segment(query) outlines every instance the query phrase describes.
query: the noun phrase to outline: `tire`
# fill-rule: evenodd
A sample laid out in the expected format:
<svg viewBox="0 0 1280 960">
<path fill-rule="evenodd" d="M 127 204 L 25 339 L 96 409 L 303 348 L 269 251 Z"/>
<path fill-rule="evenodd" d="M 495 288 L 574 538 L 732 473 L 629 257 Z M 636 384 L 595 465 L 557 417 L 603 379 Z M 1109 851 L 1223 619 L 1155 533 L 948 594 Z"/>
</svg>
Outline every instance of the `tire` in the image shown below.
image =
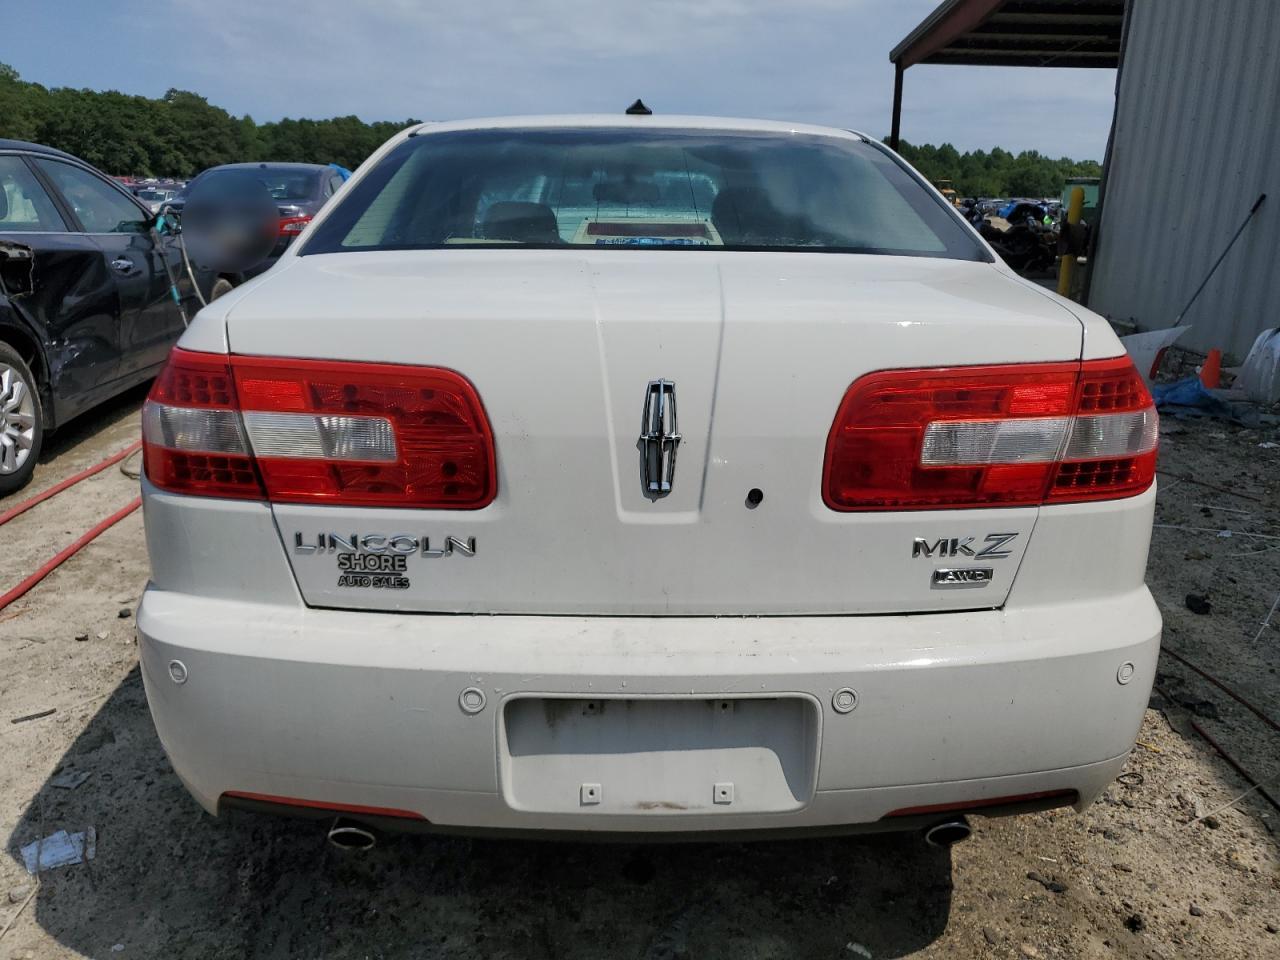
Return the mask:
<svg viewBox="0 0 1280 960">
<path fill-rule="evenodd" d="M 209 298 L 209 303 L 230 292 L 234 287 L 230 280 L 224 277 L 219 277 L 212 286 Z"/>
<path fill-rule="evenodd" d="M 0 497 L 12 493 L 22 488 L 30 481 L 40 454 L 44 433 L 43 412 L 37 382 L 23 358 L 6 343 L 0 342 Z"/>
</svg>

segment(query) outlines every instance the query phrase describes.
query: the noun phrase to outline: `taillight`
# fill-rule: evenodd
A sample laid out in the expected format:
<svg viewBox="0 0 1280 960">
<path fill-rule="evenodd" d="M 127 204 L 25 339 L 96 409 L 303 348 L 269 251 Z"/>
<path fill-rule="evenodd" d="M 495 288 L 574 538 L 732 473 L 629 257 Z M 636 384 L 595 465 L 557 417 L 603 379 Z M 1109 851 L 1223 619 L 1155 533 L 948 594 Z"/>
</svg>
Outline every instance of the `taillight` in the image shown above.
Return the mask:
<svg viewBox="0 0 1280 960">
<path fill-rule="evenodd" d="M 1050 502 L 1067 502 L 1118 498 L 1135 495 L 1149 488 L 1155 479 L 1158 438 L 1158 418 L 1150 392 L 1127 356 L 1114 359 L 1082 363 L 1074 421 L 1046 499 Z"/>
<path fill-rule="evenodd" d="M 175 349 L 143 409 L 146 475 L 155 486 L 174 492 L 265 499 L 282 502 L 477 510 L 496 496 L 496 465 L 491 430 L 479 398 L 470 382 L 452 370 L 392 364 L 222 356 Z"/>
<path fill-rule="evenodd" d="M 143 409 L 142 422 L 145 473 L 151 482 L 163 490 L 209 496 L 260 499 L 266 498 L 250 454 L 238 411 L 234 382 L 225 356 L 174 349 L 164 369 L 153 385 Z"/>
<path fill-rule="evenodd" d="M 282 217 L 278 222 L 278 236 L 295 236 L 303 231 L 312 218 L 311 216 Z"/>
<path fill-rule="evenodd" d="M 885 371 L 865 375 L 850 386 L 839 408 L 828 439 L 823 481 L 824 500 L 833 510 L 852 511 L 963 508 L 1069 502 L 1126 497 L 1145 491 L 1154 480 L 1158 419 L 1148 390 L 1127 357 L 1098 361 Z"/>
</svg>

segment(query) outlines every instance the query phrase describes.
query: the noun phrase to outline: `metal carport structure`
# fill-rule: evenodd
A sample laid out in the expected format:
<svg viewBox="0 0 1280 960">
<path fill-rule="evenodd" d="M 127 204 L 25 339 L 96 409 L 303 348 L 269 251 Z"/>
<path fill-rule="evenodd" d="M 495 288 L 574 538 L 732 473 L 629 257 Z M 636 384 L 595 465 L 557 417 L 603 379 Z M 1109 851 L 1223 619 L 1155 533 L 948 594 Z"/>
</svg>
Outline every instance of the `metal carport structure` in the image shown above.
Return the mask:
<svg viewBox="0 0 1280 960">
<path fill-rule="evenodd" d="M 895 150 L 899 148 L 903 79 L 906 68 L 919 64 L 1093 68 L 1117 68 L 1120 62 L 1126 0 L 945 0 L 891 51 L 890 60 L 896 66 L 890 144 Z"/>
<path fill-rule="evenodd" d="M 1104 158 L 1098 210 L 1089 235 L 1088 268 L 1082 299 L 1090 308 L 1128 329 L 1151 330 L 1171 326 L 1260 194 L 1271 194 L 1200 297 L 1180 345 L 1202 352 L 1216 347 L 1241 360 L 1260 332 L 1280 325 L 1280 272 L 1274 268 L 1280 236 L 1280 140 L 1280 66 L 1280 1 L 1237 0 L 1212 4 L 1201 0 L 941 0 L 938 7 L 890 53 L 896 76 L 891 144 L 899 142 L 903 71 L 916 64 L 944 64 L 1116 68 L 1116 99 Z"/>
</svg>

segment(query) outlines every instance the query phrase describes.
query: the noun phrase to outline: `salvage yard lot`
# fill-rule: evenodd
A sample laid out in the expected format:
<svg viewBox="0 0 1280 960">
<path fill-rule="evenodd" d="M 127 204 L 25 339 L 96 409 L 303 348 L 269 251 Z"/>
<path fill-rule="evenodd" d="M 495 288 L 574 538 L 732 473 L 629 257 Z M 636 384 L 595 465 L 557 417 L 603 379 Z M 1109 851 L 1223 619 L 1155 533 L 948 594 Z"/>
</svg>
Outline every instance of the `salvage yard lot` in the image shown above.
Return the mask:
<svg viewBox="0 0 1280 960">
<path fill-rule="evenodd" d="M 234 814 L 216 821 L 200 811 L 175 778 L 153 732 L 138 671 L 132 615 L 148 575 L 140 512 L 111 529 L 0 616 L 0 831 L 8 855 L 0 858 L 0 930 L 0 957 L 549 957 L 993 957 L 1252 958 L 1280 954 L 1280 814 L 1255 792 L 1215 814 L 1248 786 L 1189 726 L 1192 719 L 1280 796 L 1280 740 L 1251 712 L 1168 656 L 1162 658 L 1156 693 L 1125 775 L 1083 816 L 1065 810 L 1007 820 L 975 819 L 975 838 L 949 851 L 930 848 L 913 836 L 718 844 L 638 845 L 526 842 L 397 836 L 363 855 L 329 849 L 320 824 Z M 1278 437 L 1208 420 L 1164 423 L 1159 497 L 1148 580 L 1165 617 L 1165 644 L 1216 675 L 1273 718 L 1280 717 L 1279 629 L 1259 627 L 1280 591 L 1280 450 L 1258 446 Z M 0 528 L 4 590 L 86 529 L 136 497 L 136 483 L 112 467 Z M 0 502 L 0 511 L 127 446 L 139 434 L 136 391 L 52 440 L 29 490 Z M 90 827 L 98 832 L 96 859 L 43 873 L 37 887 L 22 866 L 19 848 L 40 836 Z M 70 791 L 50 782 L 64 770 L 90 774 Z M 1188 594 L 1208 600 L 1207 615 L 1188 610 Z M 11 720 L 52 709 L 56 713 L 15 725 Z"/>
</svg>

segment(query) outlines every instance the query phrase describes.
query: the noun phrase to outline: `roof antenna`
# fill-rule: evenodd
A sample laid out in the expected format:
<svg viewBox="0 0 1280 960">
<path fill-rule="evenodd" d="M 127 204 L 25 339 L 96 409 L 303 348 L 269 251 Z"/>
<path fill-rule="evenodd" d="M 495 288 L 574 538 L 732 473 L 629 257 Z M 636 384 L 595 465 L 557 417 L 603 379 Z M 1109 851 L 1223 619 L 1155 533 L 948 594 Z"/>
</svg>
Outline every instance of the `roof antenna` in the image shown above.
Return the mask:
<svg viewBox="0 0 1280 960">
<path fill-rule="evenodd" d="M 643 103 L 642 99 L 637 98 L 625 111 L 625 115 L 652 115 L 653 111 Z"/>
</svg>

